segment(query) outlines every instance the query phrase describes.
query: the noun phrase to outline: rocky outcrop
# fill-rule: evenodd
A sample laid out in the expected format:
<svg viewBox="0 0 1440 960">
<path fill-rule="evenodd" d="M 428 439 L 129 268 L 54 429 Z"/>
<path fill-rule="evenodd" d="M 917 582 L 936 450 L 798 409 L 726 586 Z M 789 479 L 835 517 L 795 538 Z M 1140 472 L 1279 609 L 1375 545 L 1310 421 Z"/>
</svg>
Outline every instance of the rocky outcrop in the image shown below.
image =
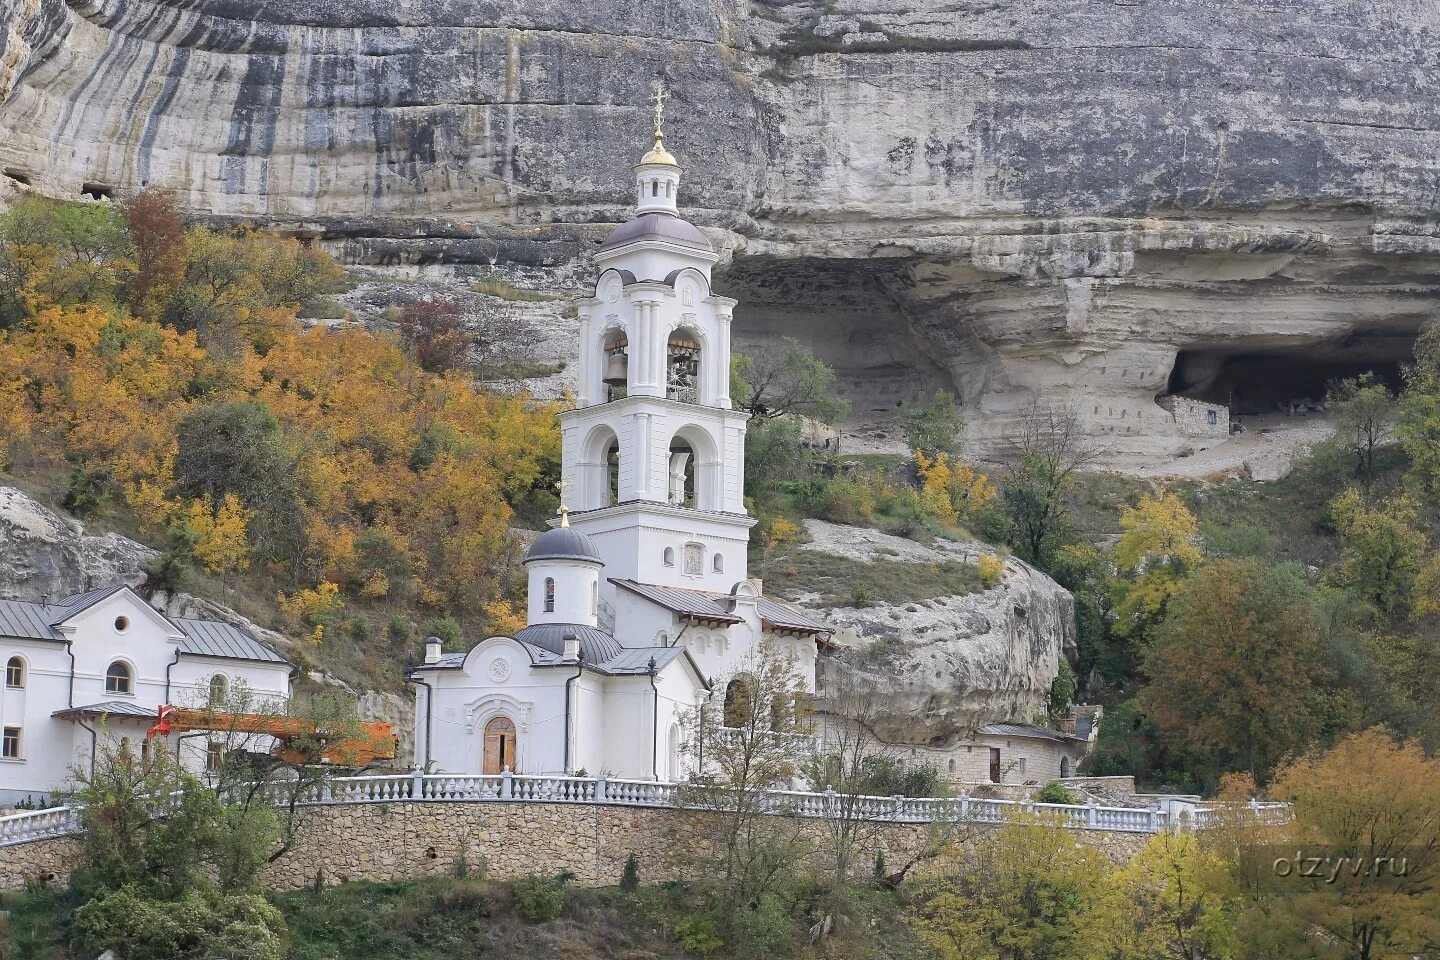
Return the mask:
<svg viewBox="0 0 1440 960">
<path fill-rule="evenodd" d="M 116 533 L 90 535 L 79 521 L 62 517 L 18 489 L 0 486 L 0 598 L 42 603 L 108 585 L 123 583 L 138 587 L 145 582 L 144 562 L 155 555 L 155 551 Z M 222 604 L 183 592 L 159 592 L 149 597 L 151 604 L 168 615 L 225 622 L 241 627 L 284 654 L 294 646 L 287 637 L 257 624 Z M 397 765 L 404 769 L 413 759 L 412 708 L 406 699 L 389 692 L 364 691 L 357 693 L 357 709 L 363 719 L 391 721 L 401 741 Z M 338 684 L 353 693 L 349 687 L 323 675 L 311 675 L 312 684 L 296 686 L 297 695 L 304 696 L 309 689 Z"/>
<path fill-rule="evenodd" d="M 1392 374 L 1420 323 L 1433 316 L 1440 268 L 1434 164 L 1437 93 L 1431 62 L 1440 9 L 1396 0 L 1290 0 L 1238 9 L 1225 0 L 892 2 L 884 0 L 675 0 L 665 5 L 544 0 L 13 0 L 0 13 L 0 171 L 61 197 L 166 187 L 195 215 L 258 220 L 321 238 L 346 261 L 470 275 L 483 271 L 567 291 L 583 287 L 588 250 L 627 210 L 629 168 L 644 136 L 650 78 L 665 73 L 673 90 L 668 140 L 689 167 L 681 201 L 724 249 L 716 285 L 742 300 L 735 326 L 740 346 L 785 333 L 809 339 L 841 372 L 860 419 L 884 427 L 900 404 L 941 385 L 964 397 L 976 451 L 1003 453 L 1018 416 L 1037 396 L 1072 406 L 1113 463 L 1145 463 L 1223 440 L 1224 412 L 1207 434 L 1155 402 L 1172 391 L 1257 409 L 1323 389 L 1325 378 L 1367 365 Z"/>
<path fill-rule="evenodd" d="M 873 731 L 884 742 L 949 746 L 983 723 L 1009 719 L 1028 722 L 1043 712 L 1062 657 L 1075 657 L 1074 607 L 1071 595 L 1043 573 L 1013 558 L 1007 558 L 999 585 L 980 592 L 898 604 L 883 603 L 825 610 L 820 616 L 834 629 L 840 655 L 821 659 L 820 688 L 843 689 L 849 695 L 869 689 L 875 692 Z M 805 522 L 811 540 L 803 547 L 866 562 L 883 559 L 920 565 L 962 559 L 973 561 L 995 549 L 979 543 L 938 539 L 929 546 L 867 529 L 809 520 Z M 803 603 L 815 599 L 801 595 L 794 598 Z"/>
</svg>

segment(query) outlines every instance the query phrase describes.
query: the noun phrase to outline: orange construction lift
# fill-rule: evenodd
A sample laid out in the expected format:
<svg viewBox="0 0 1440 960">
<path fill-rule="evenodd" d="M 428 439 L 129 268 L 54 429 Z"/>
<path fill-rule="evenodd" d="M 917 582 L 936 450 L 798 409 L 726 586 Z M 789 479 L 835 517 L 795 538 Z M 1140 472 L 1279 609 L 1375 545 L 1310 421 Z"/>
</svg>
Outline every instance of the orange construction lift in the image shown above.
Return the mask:
<svg viewBox="0 0 1440 960">
<path fill-rule="evenodd" d="M 308 754 L 293 742 L 302 738 L 318 740 L 321 745 L 321 762 L 351 767 L 363 767 L 380 760 L 394 760 L 397 752 L 397 739 L 390 724 L 383 722 L 360 722 L 346 725 L 349 729 L 331 735 L 310 721 L 298 718 L 217 712 L 203 709 L 177 707 L 168 704 L 158 707 L 158 720 L 147 732 L 146 737 L 164 736 L 174 732 L 218 732 L 268 735 L 277 741 L 271 755 L 292 763 L 304 763 Z"/>
</svg>

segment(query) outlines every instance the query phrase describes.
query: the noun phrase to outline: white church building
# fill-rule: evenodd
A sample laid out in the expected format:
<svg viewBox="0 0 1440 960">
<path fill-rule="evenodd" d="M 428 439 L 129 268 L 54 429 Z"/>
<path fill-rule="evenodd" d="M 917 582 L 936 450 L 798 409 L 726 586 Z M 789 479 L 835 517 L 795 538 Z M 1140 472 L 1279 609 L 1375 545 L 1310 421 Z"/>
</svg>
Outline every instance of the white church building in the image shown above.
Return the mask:
<svg viewBox="0 0 1440 960">
<path fill-rule="evenodd" d="M 712 293 L 709 282 L 717 254 L 703 233 L 676 213 L 681 168 L 665 147 L 657 118 L 654 146 L 635 167 L 638 216 L 613 231 L 598 250 L 595 295 L 580 303 L 579 386 L 576 408 L 561 415 L 564 502 L 558 526 L 538 536 L 526 555 L 529 593 L 527 625 L 512 637 L 490 636 L 465 653 L 442 654 L 439 641 L 427 643 L 424 663 L 409 674 L 416 687 L 416 763 L 440 773 L 606 774 L 618 778 L 675 780 L 691 771 L 681 725 L 690 712 L 708 703 L 721 710 L 726 684 L 763 640 L 794 657 L 801 683 L 813 693 L 817 645 L 829 631 L 805 615 L 762 596 L 746 573 L 750 518 L 742 501 L 746 413 L 732 409 L 729 387 L 732 300 Z"/>
</svg>

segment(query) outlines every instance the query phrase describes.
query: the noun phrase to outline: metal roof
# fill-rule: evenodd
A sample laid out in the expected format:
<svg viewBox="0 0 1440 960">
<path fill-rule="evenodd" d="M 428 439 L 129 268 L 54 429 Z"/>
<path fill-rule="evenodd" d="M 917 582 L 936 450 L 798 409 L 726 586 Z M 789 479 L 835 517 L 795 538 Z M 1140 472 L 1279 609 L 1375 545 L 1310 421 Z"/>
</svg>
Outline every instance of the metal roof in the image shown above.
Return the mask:
<svg viewBox="0 0 1440 960">
<path fill-rule="evenodd" d="M 607 633 L 589 625 L 561 623 L 531 624 L 516 632 L 512 638 L 528 645 L 536 647 L 559 656 L 563 655 L 566 635 L 574 635 L 579 642 L 582 657 L 587 663 L 598 664 L 618 654 L 624 649 L 620 643 Z"/>
<path fill-rule="evenodd" d="M 654 603 L 681 615 L 721 623 L 741 623 L 744 619 L 731 612 L 729 595 L 677 588 L 645 583 L 623 578 L 611 578 L 611 582 Z"/>
<path fill-rule="evenodd" d="M 0 600 L 0 635 L 17 638 L 48 640 L 60 639 L 51 626 L 51 608 L 40 604 L 9 600 Z"/>
<path fill-rule="evenodd" d="M 670 647 L 628 648 L 605 662 L 596 665 L 598 669 L 606 673 L 619 675 L 628 674 L 644 674 L 649 672 L 649 665 L 652 658 L 658 671 L 683 656 L 687 651 L 679 645 Z"/>
<path fill-rule="evenodd" d="M 183 650 L 194 655 L 277 663 L 287 663 L 286 659 L 269 647 L 230 624 L 220 622 L 179 618 L 170 618 L 186 637 L 181 644 Z"/>
<path fill-rule="evenodd" d="M 976 730 L 977 734 L 1004 736 L 1024 737 L 1062 742 L 1073 741 L 1079 738 L 1052 729 L 1025 723 L 1002 722 L 985 725 Z"/>
<path fill-rule="evenodd" d="M 154 720 L 157 716 L 155 710 L 142 707 L 131 701 L 107 701 L 90 705 L 68 708 L 51 713 L 54 718 L 71 719 L 83 716 L 116 716 L 141 717 Z"/>
<path fill-rule="evenodd" d="M 723 623 L 740 623 L 743 619 L 733 613 L 733 595 L 650 584 L 619 578 L 612 578 L 611 582 L 678 614 L 708 621 Z M 830 630 L 796 610 L 761 595 L 758 599 L 758 609 L 764 628 L 818 634 L 829 634 Z"/>
<path fill-rule="evenodd" d="M 79 612 L 92 606 L 116 592 L 130 588 L 120 585 L 70 596 L 50 605 L 11 600 L 0 600 L 0 636 L 63 642 L 65 637 L 54 628 Z M 280 654 L 233 625 L 214 621 L 166 617 L 160 615 L 183 635 L 180 645 L 182 651 L 191 655 L 274 663 L 289 663 Z"/>
<path fill-rule="evenodd" d="M 582 532 L 567 526 L 551 528 L 539 535 L 531 545 L 524 558 L 524 562 L 547 559 L 578 560 L 599 564 L 603 562 L 592 540 Z"/>
<path fill-rule="evenodd" d="M 598 249 L 602 252 L 635 242 L 650 240 L 666 241 L 711 252 L 715 250 L 706 235 L 692 224 L 674 214 L 653 212 L 640 215 L 613 230 Z"/>
</svg>

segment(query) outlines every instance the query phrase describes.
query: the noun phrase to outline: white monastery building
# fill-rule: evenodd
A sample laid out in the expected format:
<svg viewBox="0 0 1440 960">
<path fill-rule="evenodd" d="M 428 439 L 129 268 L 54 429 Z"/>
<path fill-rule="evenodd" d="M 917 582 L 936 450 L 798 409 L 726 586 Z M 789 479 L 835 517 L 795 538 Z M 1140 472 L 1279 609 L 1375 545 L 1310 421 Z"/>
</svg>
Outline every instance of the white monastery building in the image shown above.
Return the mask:
<svg viewBox="0 0 1440 960">
<path fill-rule="evenodd" d="M 711 293 L 710 276 L 717 254 L 703 233 L 676 213 L 681 168 L 664 145 L 657 112 L 654 146 L 635 167 L 638 216 L 613 231 L 595 255 L 599 273 L 594 296 L 580 303 L 579 391 L 576 408 L 561 415 L 564 501 L 559 525 L 536 538 L 526 557 L 529 593 L 527 626 L 511 637 L 490 637 L 463 654 L 442 654 L 439 641 L 427 643 L 425 661 L 409 675 L 416 688 L 416 764 L 451 773 L 604 774 L 619 778 L 677 780 L 692 771 L 681 730 L 684 717 L 705 704 L 722 709 L 721 680 L 735 675 L 763 639 L 795 658 L 801 682 L 813 693 L 817 642 L 829 631 L 809 618 L 762 596 L 746 573 L 750 518 L 742 501 L 746 414 L 732 408 L 729 392 L 731 300 Z"/>
<path fill-rule="evenodd" d="M 0 658 L 5 662 L 5 680 L 0 695 L 3 747 L 0 751 L 0 807 L 28 799 L 38 801 L 70 784 L 72 771 L 88 769 L 100 738 L 130 739 L 136 750 L 155 749 L 160 741 L 196 772 L 204 770 L 212 748 L 207 738 L 176 733 L 147 744 L 146 735 L 164 704 L 200 704 L 224 694 L 234 684 L 245 684 L 257 699 L 282 704 L 289 699 L 293 666 L 272 649 L 229 623 L 165 617 L 128 586 L 121 585 L 42 603 L 0 600 Z"/>
</svg>

